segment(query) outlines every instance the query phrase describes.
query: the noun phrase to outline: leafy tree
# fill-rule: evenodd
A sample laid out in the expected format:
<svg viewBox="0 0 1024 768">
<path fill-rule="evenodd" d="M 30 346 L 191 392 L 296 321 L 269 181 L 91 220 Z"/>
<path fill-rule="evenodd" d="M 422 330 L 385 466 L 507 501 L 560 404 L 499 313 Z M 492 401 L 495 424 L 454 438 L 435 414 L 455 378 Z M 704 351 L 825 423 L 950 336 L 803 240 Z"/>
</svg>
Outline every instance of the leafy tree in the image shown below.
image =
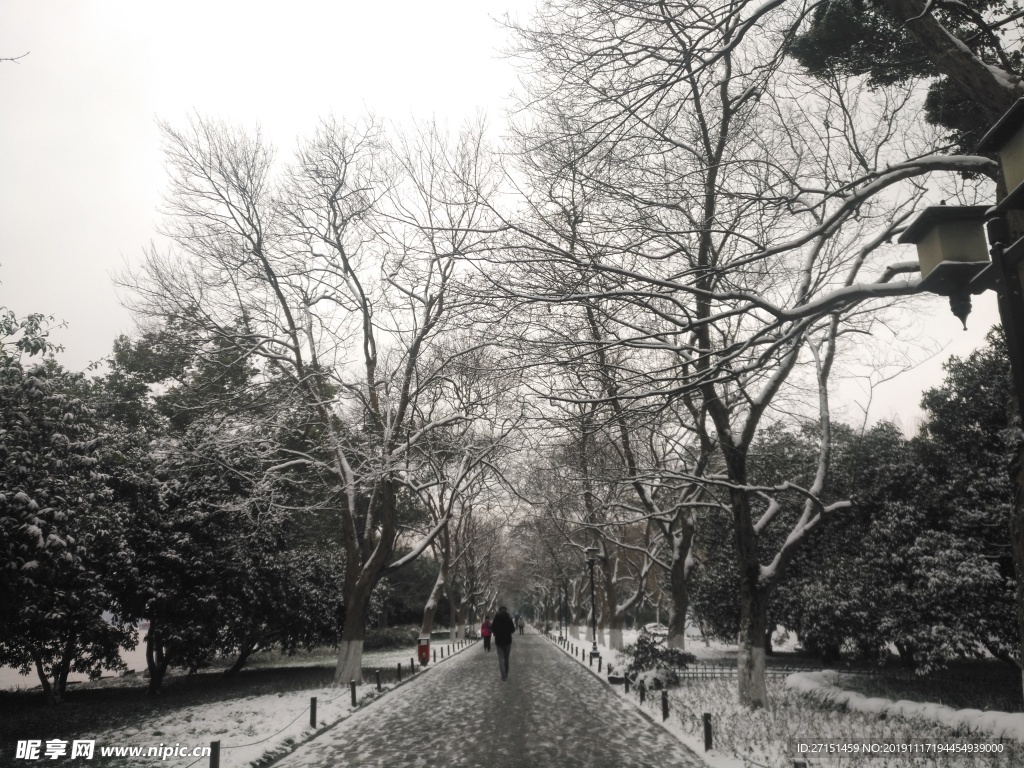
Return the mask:
<svg viewBox="0 0 1024 768">
<path fill-rule="evenodd" d="M 300 435 L 310 430 L 299 412 L 284 410 L 287 420 L 276 433 L 268 434 L 235 414 L 253 415 L 281 393 L 272 389 L 262 390 L 263 402 L 253 402 L 251 383 L 254 371 L 243 364 L 231 364 L 219 343 L 185 349 L 176 345 L 181 336 L 163 329 L 149 332 L 136 341 L 123 338 L 116 342 L 108 384 L 122 396 L 124 419 L 149 426 L 147 484 L 141 493 L 144 503 L 133 504 L 135 524 L 130 531 L 130 570 L 119 591 L 127 613 L 148 622 L 146 640 L 151 692 L 157 692 L 169 666 L 196 668 L 216 653 L 238 655 L 231 672 L 237 672 L 254 651 L 276 645 L 286 652 L 337 641 L 341 611 L 336 592 L 342 564 L 337 555 L 317 539 L 321 532 L 312 526 L 315 513 L 304 504 L 317 478 L 301 467 L 285 472 L 267 472 L 271 462 L 267 444 L 301 443 Z M 159 394 L 150 395 L 150 383 L 160 383 Z"/>
<path fill-rule="evenodd" d="M 119 646 L 135 644 L 132 629 L 120 616 L 106 621 L 102 614 L 114 605 L 107 577 L 118 569 L 124 521 L 108 506 L 112 495 L 100 470 L 102 430 L 90 401 L 90 388 L 81 375 L 70 374 L 52 360 L 25 360 L 50 349 L 43 317 L 33 316 L 20 321 L 5 312 L 0 323 L 0 518 L 0 612 L 5 617 L 0 627 L 0 662 L 28 671 L 33 667 L 51 704 L 61 702 L 70 671 L 99 675 L 100 670 L 120 667 Z"/>
<path fill-rule="evenodd" d="M 832 0 L 814 7 L 809 23 L 793 41 L 789 53 L 811 73 L 820 78 L 851 78 L 865 76 L 873 87 L 881 87 L 922 79 L 929 81 L 923 116 L 930 123 L 950 130 L 951 138 L 964 153 L 971 153 L 994 119 L 987 110 L 979 110 L 973 98 L 953 79 L 941 71 L 925 49 L 921 49 L 912 31 L 914 24 L 897 15 L 895 3 L 860 0 Z M 1020 4 L 1001 0 L 975 0 L 965 4 L 937 3 L 921 10 L 932 16 L 976 57 L 991 65 L 1004 65 L 1009 72 L 1021 71 L 1021 51 L 1005 48 L 1006 34 L 1012 34 L 1016 23 L 1014 16 Z"/>
</svg>

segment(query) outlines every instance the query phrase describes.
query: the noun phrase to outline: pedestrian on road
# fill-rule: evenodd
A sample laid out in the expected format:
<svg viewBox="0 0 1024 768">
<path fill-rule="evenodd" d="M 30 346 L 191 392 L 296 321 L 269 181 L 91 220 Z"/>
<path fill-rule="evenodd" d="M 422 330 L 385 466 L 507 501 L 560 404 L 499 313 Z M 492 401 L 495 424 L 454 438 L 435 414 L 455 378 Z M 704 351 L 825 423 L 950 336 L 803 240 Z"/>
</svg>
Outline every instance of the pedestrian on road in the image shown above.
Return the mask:
<svg viewBox="0 0 1024 768">
<path fill-rule="evenodd" d="M 491 625 L 491 631 L 494 637 L 501 676 L 501 680 L 507 680 L 509 669 L 509 660 L 512 641 L 512 637 L 516 630 L 515 624 L 506 607 L 501 605 Z"/>
<path fill-rule="evenodd" d="M 480 630 L 484 643 L 484 648 L 485 652 L 489 652 L 491 649 L 491 638 L 492 634 L 491 625 L 491 619 L 489 615 L 485 617 L 480 629 Z"/>
</svg>

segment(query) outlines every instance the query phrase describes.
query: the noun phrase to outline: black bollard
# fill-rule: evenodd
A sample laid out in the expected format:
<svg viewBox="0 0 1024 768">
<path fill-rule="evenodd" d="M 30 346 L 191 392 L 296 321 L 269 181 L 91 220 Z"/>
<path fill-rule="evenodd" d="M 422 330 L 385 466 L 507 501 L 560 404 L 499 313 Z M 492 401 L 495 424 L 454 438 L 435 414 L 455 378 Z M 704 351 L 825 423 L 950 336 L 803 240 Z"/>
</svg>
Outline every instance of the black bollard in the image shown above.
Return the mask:
<svg viewBox="0 0 1024 768">
<path fill-rule="evenodd" d="M 712 748 L 712 732 L 711 717 L 710 713 L 703 713 L 704 743 L 705 751 L 710 751 Z"/>
<path fill-rule="evenodd" d="M 220 740 L 210 741 L 210 768 L 220 768 Z"/>
<path fill-rule="evenodd" d="M 316 721 L 317 697 L 311 697 L 310 704 L 310 728 L 316 728 Z"/>
<path fill-rule="evenodd" d="M 356 681 L 352 680 L 350 681 L 351 699 L 351 705 L 354 709 L 357 705 Z"/>
<path fill-rule="evenodd" d="M 662 715 L 663 721 L 667 720 L 669 715 L 669 709 L 668 694 L 667 690 L 662 690 L 661 701 Z"/>
<path fill-rule="evenodd" d="M 376 678 L 376 688 L 378 692 L 382 692 L 381 677 L 381 670 L 377 669 L 375 674 Z"/>
<path fill-rule="evenodd" d="M 598 672 L 601 673 L 602 667 L 602 657 L 598 656 Z"/>
<path fill-rule="evenodd" d="M 628 677 L 624 677 L 624 686 L 625 694 L 628 695 L 630 691 L 630 682 Z"/>
<path fill-rule="evenodd" d="M 639 696 L 640 704 L 643 705 L 646 699 L 646 687 L 642 681 L 638 688 L 639 692 Z"/>
<path fill-rule="evenodd" d="M 401 682 L 401 665 L 400 661 L 397 665 L 397 676 L 398 682 Z"/>
<path fill-rule="evenodd" d="M 434 649 L 433 654 L 433 660 L 435 664 L 437 661 L 437 651 L 438 650 Z"/>
</svg>

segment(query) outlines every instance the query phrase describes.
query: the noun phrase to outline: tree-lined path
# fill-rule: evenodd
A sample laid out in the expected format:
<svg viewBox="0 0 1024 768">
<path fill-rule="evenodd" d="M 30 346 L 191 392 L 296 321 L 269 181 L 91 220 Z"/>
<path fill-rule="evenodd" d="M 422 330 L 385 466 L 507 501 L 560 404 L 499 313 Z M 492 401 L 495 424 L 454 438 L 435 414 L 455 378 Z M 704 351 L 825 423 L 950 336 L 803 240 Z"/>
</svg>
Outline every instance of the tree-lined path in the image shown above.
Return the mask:
<svg viewBox="0 0 1024 768">
<path fill-rule="evenodd" d="M 547 766 L 573 767 L 680 766 L 696 768 L 704 764 L 662 728 L 644 719 L 635 709 L 611 694 L 592 674 L 539 635 L 530 633 L 514 638 L 508 682 L 500 682 L 495 652 L 485 653 L 481 644 L 475 645 L 344 721 L 278 764 L 282 768 L 321 768 L 338 765 L 401 767 L 416 766 L 489 766 L 496 768 Z"/>
</svg>

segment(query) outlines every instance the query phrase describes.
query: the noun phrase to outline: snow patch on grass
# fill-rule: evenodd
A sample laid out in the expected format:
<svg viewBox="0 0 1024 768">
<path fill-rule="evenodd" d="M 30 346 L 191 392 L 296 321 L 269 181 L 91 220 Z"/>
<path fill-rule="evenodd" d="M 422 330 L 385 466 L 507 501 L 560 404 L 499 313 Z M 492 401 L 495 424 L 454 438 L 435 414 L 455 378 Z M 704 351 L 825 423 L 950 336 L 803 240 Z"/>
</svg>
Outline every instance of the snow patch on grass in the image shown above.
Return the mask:
<svg viewBox="0 0 1024 768">
<path fill-rule="evenodd" d="M 956 710 L 941 704 L 916 702 L 905 700 L 893 701 L 889 699 L 875 697 L 869 698 L 860 693 L 846 690 L 831 682 L 837 679 L 836 673 L 818 672 L 792 674 L 786 680 L 786 685 L 826 704 L 844 706 L 851 710 L 878 715 L 893 715 L 908 719 L 917 719 L 939 724 L 955 730 L 1024 741 L 1024 713 L 987 712 L 975 709 Z"/>
</svg>

